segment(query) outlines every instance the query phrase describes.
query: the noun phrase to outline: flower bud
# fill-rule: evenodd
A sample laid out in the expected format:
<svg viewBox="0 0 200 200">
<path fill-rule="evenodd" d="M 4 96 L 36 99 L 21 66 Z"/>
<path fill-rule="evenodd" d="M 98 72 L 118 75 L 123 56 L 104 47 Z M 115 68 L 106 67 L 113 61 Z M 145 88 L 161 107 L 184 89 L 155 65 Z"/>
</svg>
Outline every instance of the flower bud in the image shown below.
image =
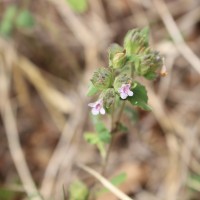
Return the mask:
<svg viewBox="0 0 200 200">
<path fill-rule="evenodd" d="M 144 55 L 140 57 L 140 62 L 136 65 L 135 66 L 135 70 L 138 75 L 142 76 L 146 76 L 148 74 L 155 74 L 158 68 L 162 67 L 163 63 L 163 59 L 162 58 L 159 54 L 158 52 L 154 51 L 149 51 L 149 53 Z"/>
<path fill-rule="evenodd" d="M 148 30 L 147 28 L 141 29 L 137 28 L 128 32 L 126 36 L 125 35 L 124 46 L 126 50 L 127 54 L 127 55 L 136 54 L 143 52 L 148 45 Z"/>
<path fill-rule="evenodd" d="M 116 44 L 112 44 L 110 48 L 109 49 L 109 63 L 110 67 L 112 67 L 116 69 L 117 68 L 123 67 L 125 65 L 126 61 L 126 54 L 124 50 L 120 45 Z"/>
<path fill-rule="evenodd" d="M 113 59 L 113 68 L 116 68 L 114 69 L 118 68 L 122 68 L 125 64 L 127 59 L 126 58 L 126 54 L 123 52 L 119 53 L 116 53 Z"/>
<path fill-rule="evenodd" d="M 103 67 L 99 68 L 96 72 L 95 71 L 92 78 L 91 81 L 96 88 L 101 90 L 105 89 L 109 87 L 112 81 L 112 76 L 111 72 L 107 69 Z"/>
<path fill-rule="evenodd" d="M 103 95 L 103 103 L 105 108 L 108 108 L 114 103 L 115 99 L 115 92 L 114 88 L 110 88 L 106 90 Z"/>
<path fill-rule="evenodd" d="M 129 75 L 125 74 L 121 74 L 115 78 L 114 84 L 114 88 L 117 93 L 119 92 L 119 88 L 124 84 L 131 84 L 132 82 L 132 80 Z"/>
</svg>

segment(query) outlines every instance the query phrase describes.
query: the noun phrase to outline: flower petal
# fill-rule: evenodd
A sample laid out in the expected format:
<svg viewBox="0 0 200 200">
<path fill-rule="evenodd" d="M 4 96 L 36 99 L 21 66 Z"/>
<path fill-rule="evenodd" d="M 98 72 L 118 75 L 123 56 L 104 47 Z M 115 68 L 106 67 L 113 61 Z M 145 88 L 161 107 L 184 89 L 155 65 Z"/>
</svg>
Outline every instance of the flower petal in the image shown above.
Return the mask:
<svg viewBox="0 0 200 200">
<path fill-rule="evenodd" d="M 128 95 L 129 94 L 124 93 L 120 93 L 120 97 L 123 99 L 126 99 Z"/>
<path fill-rule="evenodd" d="M 88 106 L 91 107 L 95 107 L 96 106 L 96 102 L 92 103 L 89 103 Z"/>
<path fill-rule="evenodd" d="M 94 107 L 91 111 L 93 115 L 98 115 L 99 114 L 99 110 L 98 110 L 95 108 Z"/>
<path fill-rule="evenodd" d="M 103 107 L 100 109 L 100 112 L 103 116 L 105 113 L 105 109 Z"/>
<path fill-rule="evenodd" d="M 128 96 L 133 96 L 133 92 L 129 90 L 128 92 Z"/>
</svg>

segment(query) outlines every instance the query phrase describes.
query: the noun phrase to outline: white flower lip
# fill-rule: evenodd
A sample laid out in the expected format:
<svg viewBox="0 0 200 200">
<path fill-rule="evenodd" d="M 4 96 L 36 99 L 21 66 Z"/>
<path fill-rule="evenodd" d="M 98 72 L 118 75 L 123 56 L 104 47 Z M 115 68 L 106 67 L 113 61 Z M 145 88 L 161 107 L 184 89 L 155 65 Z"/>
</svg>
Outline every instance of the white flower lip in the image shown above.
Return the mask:
<svg viewBox="0 0 200 200">
<path fill-rule="evenodd" d="M 122 85 L 119 89 L 120 97 L 123 99 L 125 99 L 129 96 L 133 96 L 134 93 L 130 90 L 131 84 L 122 84 Z"/>
<path fill-rule="evenodd" d="M 97 115 L 100 114 L 104 115 L 105 113 L 105 109 L 103 107 L 103 101 L 104 100 L 101 99 L 97 100 L 97 101 L 93 103 L 90 103 L 87 105 L 93 109 L 91 111 L 93 115 Z"/>
</svg>

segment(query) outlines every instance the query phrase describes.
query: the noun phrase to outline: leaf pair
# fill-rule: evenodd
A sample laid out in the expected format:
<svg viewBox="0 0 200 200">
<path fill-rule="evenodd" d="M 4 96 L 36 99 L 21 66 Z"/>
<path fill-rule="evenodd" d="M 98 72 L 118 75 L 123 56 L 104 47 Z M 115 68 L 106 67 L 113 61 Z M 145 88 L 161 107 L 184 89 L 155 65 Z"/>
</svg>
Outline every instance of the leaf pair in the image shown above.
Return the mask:
<svg viewBox="0 0 200 200">
<path fill-rule="evenodd" d="M 95 122 L 95 127 L 96 133 L 90 132 L 86 132 L 84 135 L 85 140 L 89 143 L 95 145 L 96 145 L 100 152 L 102 157 L 105 157 L 106 155 L 106 153 L 105 144 L 109 143 L 111 139 L 111 135 L 109 131 L 102 122 L 97 122 L 96 124 Z"/>
</svg>

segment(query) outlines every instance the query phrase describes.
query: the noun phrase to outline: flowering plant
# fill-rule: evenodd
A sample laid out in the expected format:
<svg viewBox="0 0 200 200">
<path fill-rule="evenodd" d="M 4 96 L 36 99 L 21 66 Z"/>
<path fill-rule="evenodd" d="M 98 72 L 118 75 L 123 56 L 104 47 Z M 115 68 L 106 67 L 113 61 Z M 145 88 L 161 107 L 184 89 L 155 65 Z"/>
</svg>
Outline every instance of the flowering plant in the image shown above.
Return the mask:
<svg viewBox="0 0 200 200">
<path fill-rule="evenodd" d="M 93 123 L 94 123 L 95 132 L 88 132 L 84 134 L 84 136 L 87 142 L 96 146 L 99 150 L 102 157 L 102 165 L 101 174 L 105 175 L 107 165 L 114 138 L 117 133 L 121 131 L 127 131 L 126 126 L 121 123 L 121 117 L 124 111 L 130 114 L 131 109 L 126 109 L 125 105 L 126 103 L 140 108 L 146 111 L 150 111 L 152 109 L 148 104 L 148 98 L 146 88 L 139 81 L 138 77 L 143 77 L 149 80 L 155 80 L 158 75 L 165 76 L 167 73 L 163 62 L 164 58 L 158 52 L 151 49 L 148 40 L 148 29 L 146 28 L 141 29 L 137 28 L 127 32 L 125 37 L 123 46 L 116 44 L 112 44 L 109 49 L 108 54 L 109 62 L 108 67 L 101 67 L 96 70 L 92 76 L 89 89 L 87 95 L 90 96 L 96 96 L 96 101 L 88 104 L 91 109 Z M 83 182 L 76 182 L 70 186 L 70 199 L 79 199 L 83 200 L 94 199 L 92 195 L 96 195 L 95 187 L 89 189 Z M 123 182 L 126 178 L 125 174 L 119 174 L 111 180 L 112 184 L 116 185 Z M 101 114 L 110 119 L 111 124 L 108 129 L 105 124 L 100 118 Z"/>
<path fill-rule="evenodd" d="M 99 95 L 96 102 L 88 104 L 93 115 L 103 115 L 107 114 L 111 116 L 111 123 L 110 130 L 106 128 L 103 122 L 101 122 L 99 117 L 94 120 L 96 134 L 92 133 L 86 133 L 85 138 L 89 143 L 97 145 L 98 148 L 105 162 L 102 168 L 102 174 L 104 174 L 111 146 L 115 133 L 119 132 L 120 128 L 125 126 L 121 125 L 120 119 L 126 103 L 127 102 L 142 109 L 147 111 L 152 110 L 148 104 L 148 99 L 147 92 L 144 86 L 135 79 L 138 77 L 143 77 L 149 80 L 155 80 L 157 76 L 161 73 L 161 75 L 166 74 L 163 62 L 163 58 L 158 52 L 151 49 L 148 40 L 148 28 L 138 29 L 129 30 L 125 37 L 123 47 L 117 44 L 112 44 L 109 49 L 108 53 L 109 61 L 109 66 L 99 68 L 93 74 L 87 96 Z M 106 144 L 109 144 L 106 151 Z"/>
</svg>

